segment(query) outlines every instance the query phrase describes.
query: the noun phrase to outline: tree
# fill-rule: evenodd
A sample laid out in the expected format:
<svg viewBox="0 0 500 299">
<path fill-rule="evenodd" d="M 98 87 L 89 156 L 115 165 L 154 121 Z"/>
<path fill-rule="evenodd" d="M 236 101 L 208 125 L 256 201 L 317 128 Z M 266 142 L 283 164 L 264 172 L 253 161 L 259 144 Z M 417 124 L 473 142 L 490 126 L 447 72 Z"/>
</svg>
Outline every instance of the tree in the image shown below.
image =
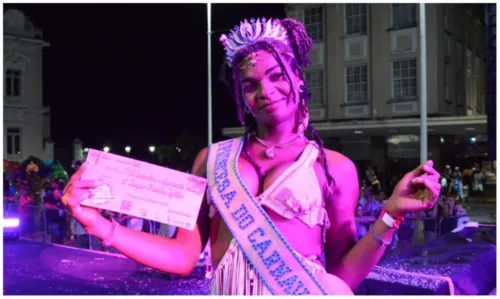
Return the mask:
<svg viewBox="0 0 500 299">
<path fill-rule="evenodd" d="M 63 179 L 65 182 L 68 181 L 68 174 L 65 170 L 60 161 L 56 161 L 52 166 L 53 171 L 52 174 L 53 178 L 56 180 Z"/>
</svg>

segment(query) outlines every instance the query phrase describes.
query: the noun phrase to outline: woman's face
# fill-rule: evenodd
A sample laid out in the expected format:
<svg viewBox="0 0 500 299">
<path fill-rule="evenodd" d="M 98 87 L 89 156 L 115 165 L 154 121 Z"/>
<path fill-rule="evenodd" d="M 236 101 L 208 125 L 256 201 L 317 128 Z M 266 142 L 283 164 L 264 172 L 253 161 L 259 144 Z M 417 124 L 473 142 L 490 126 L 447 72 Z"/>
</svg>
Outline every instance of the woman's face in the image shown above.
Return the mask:
<svg viewBox="0 0 500 299">
<path fill-rule="evenodd" d="M 258 123 L 266 125 L 275 126 L 288 119 L 293 118 L 297 109 L 299 101 L 299 96 L 298 85 L 304 83 L 291 69 L 286 60 L 282 58 L 285 70 L 283 70 L 272 54 L 266 51 L 259 50 L 255 52 L 240 63 L 244 67 L 241 71 L 241 82 L 243 94 L 247 108 L 255 117 Z M 291 80 L 291 87 L 286 76 L 287 72 Z M 295 102 L 293 99 L 295 93 Z"/>
<path fill-rule="evenodd" d="M 361 217 L 359 216 L 363 216 L 363 208 L 361 206 L 357 206 L 356 212 L 356 216 Z"/>
</svg>

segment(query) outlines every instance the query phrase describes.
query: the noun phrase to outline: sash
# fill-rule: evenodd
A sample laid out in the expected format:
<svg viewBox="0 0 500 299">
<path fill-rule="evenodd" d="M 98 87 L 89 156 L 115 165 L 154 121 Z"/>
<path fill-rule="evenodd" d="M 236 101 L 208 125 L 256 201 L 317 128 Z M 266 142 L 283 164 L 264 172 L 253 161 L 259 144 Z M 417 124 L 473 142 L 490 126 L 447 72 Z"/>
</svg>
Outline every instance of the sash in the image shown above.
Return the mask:
<svg viewBox="0 0 500 299">
<path fill-rule="evenodd" d="M 208 195 L 216 207 L 248 261 L 255 269 L 262 281 L 272 294 L 277 295 L 329 295 L 326 290 L 305 265 L 275 226 L 254 196 L 249 193 L 240 176 L 237 167 L 238 156 L 244 143 L 244 136 L 210 145 L 207 167 Z"/>
</svg>

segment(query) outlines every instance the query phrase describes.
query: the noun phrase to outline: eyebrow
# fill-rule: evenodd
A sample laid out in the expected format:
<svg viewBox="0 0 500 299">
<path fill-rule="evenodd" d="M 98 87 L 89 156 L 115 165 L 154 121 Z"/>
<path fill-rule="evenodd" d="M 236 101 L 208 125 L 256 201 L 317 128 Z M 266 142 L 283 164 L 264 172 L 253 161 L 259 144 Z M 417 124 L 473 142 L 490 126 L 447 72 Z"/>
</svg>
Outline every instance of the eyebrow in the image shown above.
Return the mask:
<svg viewBox="0 0 500 299">
<path fill-rule="evenodd" d="M 281 66 L 278 64 L 276 65 L 275 65 L 269 68 L 265 71 L 265 75 L 267 75 L 275 69 Z M 252 78 L 245 78 L 241 81 L 242 83 L 247 82 L 254 82 L 257 81 Z"/>
</svg>

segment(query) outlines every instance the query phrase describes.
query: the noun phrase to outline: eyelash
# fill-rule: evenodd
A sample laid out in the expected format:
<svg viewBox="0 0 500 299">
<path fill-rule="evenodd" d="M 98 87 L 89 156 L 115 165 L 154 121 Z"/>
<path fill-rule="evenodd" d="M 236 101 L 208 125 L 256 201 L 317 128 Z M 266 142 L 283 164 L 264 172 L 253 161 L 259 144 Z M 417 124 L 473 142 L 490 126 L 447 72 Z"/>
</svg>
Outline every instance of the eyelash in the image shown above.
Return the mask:
<svg viewBox="0 0 500 299">
<path fill-rule="evenodd" d="M 271 80 L 274 81 L 284 79 L 285 75 L 284 77 L 284 73 L 278 73 L 271 75 Z"/>
<path fill-rule="evenodd" d="M 275 82 L 276 81 L 283 80 L 285 77 L 284 73 L 275 73 L 277 74 L 272 74 L 270 77 L 271 81 Z M 252 83 L 253 84 L 249 84 L 244 87 L 244 92 L 253 92 L 258 84 Z"/>
</svg>

